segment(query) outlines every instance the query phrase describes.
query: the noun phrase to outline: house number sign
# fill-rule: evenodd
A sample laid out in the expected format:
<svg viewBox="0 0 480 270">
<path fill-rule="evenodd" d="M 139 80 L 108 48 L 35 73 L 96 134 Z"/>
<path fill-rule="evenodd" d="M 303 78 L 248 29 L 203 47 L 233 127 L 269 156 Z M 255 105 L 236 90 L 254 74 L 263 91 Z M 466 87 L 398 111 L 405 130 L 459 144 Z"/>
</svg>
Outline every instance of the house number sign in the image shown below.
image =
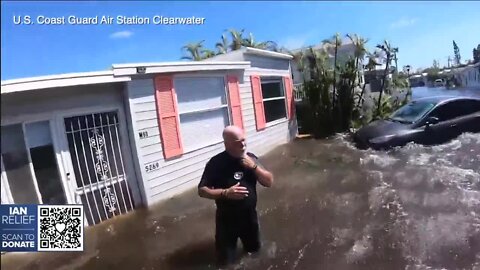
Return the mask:
<svg viewBox="0 0 480 270">
<path fill-rule="evenodd" d="M 139 133 L 139 137 L 140 139 L 144 139 L 148 138 L 148 131 L 142 131 L 140 132 Z"/>
<path fill-rule="evenodd" d="M 145 169 L 147 173 L 148 172 L 154 171 L 160 169 L 160 166 L 158 161 L 156 162 L 150 163 L 145 165 Z"/>
</svg>

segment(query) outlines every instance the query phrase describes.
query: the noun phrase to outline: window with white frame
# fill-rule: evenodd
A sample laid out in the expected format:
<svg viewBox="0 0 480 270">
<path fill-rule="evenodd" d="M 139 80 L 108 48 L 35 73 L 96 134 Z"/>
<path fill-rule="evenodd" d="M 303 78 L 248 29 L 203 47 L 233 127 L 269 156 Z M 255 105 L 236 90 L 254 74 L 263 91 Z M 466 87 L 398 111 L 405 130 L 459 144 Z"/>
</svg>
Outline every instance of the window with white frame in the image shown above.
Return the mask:
<svg viewBox="0 0 480 270">
<path fill-rule="evenodd" d="M 261 86 L 265 113 L 265 117 L 266 123 L 272 122 L 286 117 L 287 113 L 285 97 L 285 90 L 282 77 L 261 77 Z"/>
<path fill-rule="evenodd" d="M 225 83 L 224 77 L 180 77 L 174 79 L 175 89 L 177 95 L 179 119 L 184 152 L 188 152 L 217 143 L 222 142 L 222 132 L 224 128 L 230 124 L 230 120 Z"/>
</svg>

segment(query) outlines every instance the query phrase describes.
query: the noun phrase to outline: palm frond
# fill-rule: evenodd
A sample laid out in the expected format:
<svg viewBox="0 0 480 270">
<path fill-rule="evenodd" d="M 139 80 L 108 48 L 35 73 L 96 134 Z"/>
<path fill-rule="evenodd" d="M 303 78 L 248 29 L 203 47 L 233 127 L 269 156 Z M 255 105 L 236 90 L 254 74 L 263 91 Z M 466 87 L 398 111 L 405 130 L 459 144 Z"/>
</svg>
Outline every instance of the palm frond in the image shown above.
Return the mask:
<svg viewBox="0 0 480 270">
<path fill-rule="evenodd" d="M 234 29 L 229 29 L 228 32 L 230 33 L 232 40 L 230 45 L 230 49 L 233 50 L 237 50 L 241 49 L 244 44 L 243 35 L 244 29 L 243 29 L 240 31 L 238 31 Z"/>
<path fill-rule="evenodd" d="M 221 38 L 221 42 L 217 42 L 215 45 L 215 46 L 217 49 L 219 54 L 224 54 L 228 52 L 228 46 L 229 48 L 228 40 L 225 34 L 222 34 Z"/>
<path fill-rule="evenodd" d="M 210 58 L 216 55 L 217 54 L 213 51 L 208 49 L 204 49 L 201 51 L 202 55 L 201 58 L 204 59 Z"/>
<path fill-rule="evenodd" d="M 196 61 L 198 61 L 202 59 L 200 51 L 201 51 L 203 47 L 203 42 L 206 40 L 202 40 L 202 41 L 194 43 L 189 43 L 183 46 L 182 49 L 183 50 L 185 51 L 190 55 L 182 57 L 182 59 L 188 59 Z"/>
</svg>

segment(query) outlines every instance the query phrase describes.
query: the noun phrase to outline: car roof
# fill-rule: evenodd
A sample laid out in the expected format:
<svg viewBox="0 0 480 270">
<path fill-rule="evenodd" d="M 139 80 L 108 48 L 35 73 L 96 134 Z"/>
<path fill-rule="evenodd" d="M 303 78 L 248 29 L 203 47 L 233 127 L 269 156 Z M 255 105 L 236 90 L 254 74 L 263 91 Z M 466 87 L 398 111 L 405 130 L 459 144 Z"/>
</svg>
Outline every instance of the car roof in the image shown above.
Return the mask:
<svg viewBox="0 0 480 270">
<path fill-rule="evenodd" d="M 434 96 L 421 98 L 413 100 L 412 102 L 427 102 L 437 104 L 443 103 L 456 100 L 473 100 L 480 101 L 480 98 L 468 96 L 452 96 L 445 95 L 441 96 Z"/>
</svg>

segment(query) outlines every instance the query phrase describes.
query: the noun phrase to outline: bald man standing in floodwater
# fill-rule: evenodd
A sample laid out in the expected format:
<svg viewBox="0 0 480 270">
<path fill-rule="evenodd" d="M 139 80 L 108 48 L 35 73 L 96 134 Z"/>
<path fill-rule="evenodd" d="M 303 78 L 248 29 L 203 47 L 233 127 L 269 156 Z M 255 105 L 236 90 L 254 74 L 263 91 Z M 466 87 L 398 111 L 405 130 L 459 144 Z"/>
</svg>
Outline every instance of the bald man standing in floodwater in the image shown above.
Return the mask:
<svg viewBox="0 0 480 270">
<path fill-rule="evenodd" d="M 266 187 L 270 187 L 274 182 L 273 174 L 264 168 L 258 161 L 258 157 L 246 150 L 245 136 L 243 130 L 235 126 L 227 126 L 223 132 L 225 151 L 211 158 L 207 164 L 198 187 L 199 196 L 210 199 L 215 200 L 217 208 L 216 215 L 216 229 L 215 240 L 218 263 L 222 265 L 235 262 L 237 239 L 240 238 L 245 252 L 252 253 L 259 252 L 261 245 L 259 223 L 256 209 L 257 199 L 256 186 L 257 182 Z"/>
</svg>

